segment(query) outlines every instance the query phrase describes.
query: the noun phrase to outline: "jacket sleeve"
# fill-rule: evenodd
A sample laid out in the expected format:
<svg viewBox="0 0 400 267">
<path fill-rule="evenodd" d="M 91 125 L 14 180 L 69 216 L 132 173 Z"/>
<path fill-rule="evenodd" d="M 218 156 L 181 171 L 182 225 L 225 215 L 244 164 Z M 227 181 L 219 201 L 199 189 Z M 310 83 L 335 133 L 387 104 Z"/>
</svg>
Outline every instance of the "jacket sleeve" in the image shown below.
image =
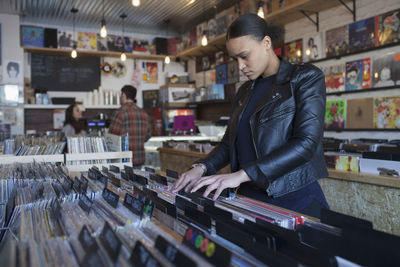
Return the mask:
<svg viewBox="0 0 400 267">
<path fill-rule="evenodd" d="M 205 175 L 211 175 L 216 174 L 217 171 L 225 166 L 229 163 L 229 155 L 230 151 L 229 146 L 229 133 L 230 127 L 228 126 L 223 137 L 221 141 L 207 156 L 207 157 L 196 161 L 195 163 L 202 163 L 206 165 L 207 169 L 207 171 Z"/>
<path fill-rule="evenodd" d="M 323 136 L 326 94 L 324 75 L 319 69 L 313 67 L 312 69 L 298 74 L 294 81 L 294 94 L 296 105 L 296 111 L 293 121 L 293 134 L 286 144 L 266 155 L 244 166 L 245 171 L 253 181 L 266 188 L 271 182 L 311 160 Z"/>
</svg>

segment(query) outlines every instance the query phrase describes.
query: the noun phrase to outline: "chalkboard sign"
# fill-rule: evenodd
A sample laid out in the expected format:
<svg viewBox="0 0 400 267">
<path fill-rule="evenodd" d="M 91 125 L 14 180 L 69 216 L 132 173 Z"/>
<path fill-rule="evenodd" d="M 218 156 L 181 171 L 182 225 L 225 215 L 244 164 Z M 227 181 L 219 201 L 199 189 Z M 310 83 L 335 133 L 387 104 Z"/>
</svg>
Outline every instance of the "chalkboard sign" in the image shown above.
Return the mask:
<svg viewBox="0 0 400 267">
<path fill-rule="evenodd" d="M 31 87 L 37 89 L 44 89 L 48 91 L 91 91 L 98 88 L 100 84 L 100 57 L 86 56 L 79 55 L 76 59 L 72 59 L 70 56 L 62 55 L 52 55 L 48 54 L 32 53 L 31 56 Z"/>
</svg>

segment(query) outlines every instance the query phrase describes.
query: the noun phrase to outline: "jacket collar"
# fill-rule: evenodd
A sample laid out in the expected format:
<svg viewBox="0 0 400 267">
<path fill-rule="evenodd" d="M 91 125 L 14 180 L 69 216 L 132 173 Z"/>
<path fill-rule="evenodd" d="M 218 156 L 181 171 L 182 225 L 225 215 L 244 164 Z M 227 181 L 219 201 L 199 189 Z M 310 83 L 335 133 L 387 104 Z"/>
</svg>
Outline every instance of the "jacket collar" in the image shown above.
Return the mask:
<svg viewBox="0 0 400 267">
<path fill-rule="evenodd" d="M 281 59 L 281 57 L 279 57 L 280 61 L 280 65 L 278 71 L 276 79 L 276 84 L 282 84 L 287 82 L 290 80 L 293 67 L 293 65 Z"/>
</svg>

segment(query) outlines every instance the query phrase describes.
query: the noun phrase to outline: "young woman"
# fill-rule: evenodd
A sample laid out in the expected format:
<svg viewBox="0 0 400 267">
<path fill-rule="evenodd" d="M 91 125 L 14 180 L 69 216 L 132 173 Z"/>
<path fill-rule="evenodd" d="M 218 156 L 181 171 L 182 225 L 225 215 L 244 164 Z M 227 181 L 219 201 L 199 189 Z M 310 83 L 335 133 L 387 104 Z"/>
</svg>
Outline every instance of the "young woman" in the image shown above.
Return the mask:
<svg viewBox="0 0 400 267">
<path fill-rule="evenodd" d="M 187 191 L 195 191 L 207 185 L 204 196 L 215 190 L 214 199 L 218 197 L 223 189 L 239 187 L 237 193 L 259 200 L 312 216 L 319 217 L 321 207 L 329 208 L 317 179 L 328 176 L 322 146 L 325 106 L 325 85 L 323 73 L 316 67 L 308 64 L 292 65 L 278 58 L 274 53 L 272 43 L 277 36 L 277 27 L 271 26 L 255 14 L 247 14 L 236 19 L 229 28 L 226 37 L 226 45 L 229 55 L 237 60 L 239 68 L 250 80 L 240 88 L 234 99 L 232 115 L 225 134 L 220 144 L 204 159 L 197 161 L 189 171 L 183 173 L 172 189 L 175 193 L 183 188 Z M 232 173 L 217 175 L 216 172 L 230 162 Z"/>
<path fill-rule="evenodd" d="M 71 135 L 80 134 L 84 134 L 86 133 L 85 129 L 86 129 L 84 121 L 82 119 L 82 111 L 77 103 L 76 103 L 69 106 L 66 111 L 66 119 L 64 123 L 64 126 L 62 130 L 66 136 Z"/>
</svg>

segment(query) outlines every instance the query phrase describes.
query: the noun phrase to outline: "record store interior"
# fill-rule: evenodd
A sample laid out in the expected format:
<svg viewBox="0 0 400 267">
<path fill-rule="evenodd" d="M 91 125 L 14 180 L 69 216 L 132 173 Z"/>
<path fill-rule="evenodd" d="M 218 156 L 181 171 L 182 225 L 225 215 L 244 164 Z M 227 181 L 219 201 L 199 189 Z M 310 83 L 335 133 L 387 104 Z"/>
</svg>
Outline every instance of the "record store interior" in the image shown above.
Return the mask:
<svg viewBox="0 0 400 267">
<path fill-rule="evenodd" d="M 400 97 L 400 0 L 27 0 L 0 0 L 0 266 L 318 266 L 400 266 Z"/>
</svg>

